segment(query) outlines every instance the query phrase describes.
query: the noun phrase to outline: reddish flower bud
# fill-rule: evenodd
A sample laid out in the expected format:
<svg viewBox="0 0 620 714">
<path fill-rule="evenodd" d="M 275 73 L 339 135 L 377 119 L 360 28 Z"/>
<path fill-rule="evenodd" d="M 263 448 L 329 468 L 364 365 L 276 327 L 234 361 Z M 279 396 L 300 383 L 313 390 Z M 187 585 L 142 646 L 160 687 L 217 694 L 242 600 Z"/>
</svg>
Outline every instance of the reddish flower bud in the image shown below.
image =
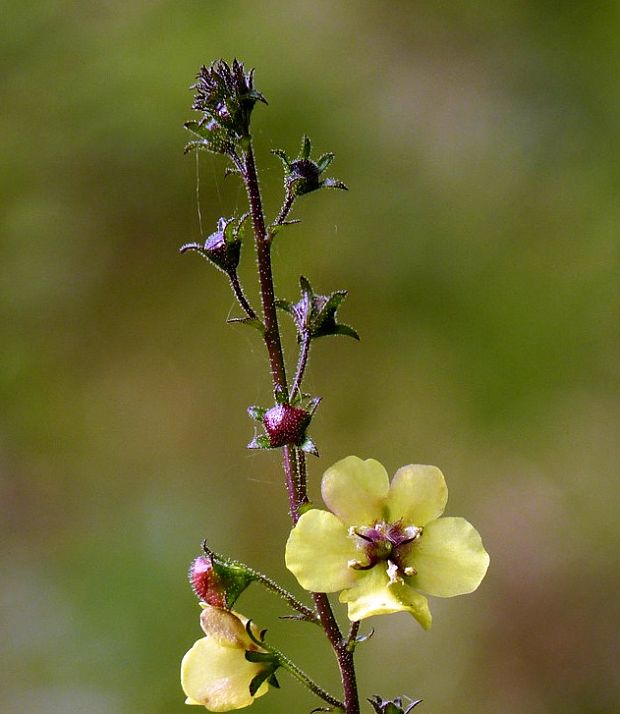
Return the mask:
<svg viewBox="0 0 620 714">
<path fill-rule="evenodd" d="M 308 426 L 311 416 L 308 412 L 301 408 L 283 404 L 278 404 L 267 411 L 264 415 L 263 420 L 263 424 L 268 435 L 271 447 L 275 448 L 290 444 L 300 445 L 304 440 L 306 428 Z"/>
<path fill-rule="evenodd" d="M 220 578 L 214 568 L 212 558 L 209 556 L 204 555 L 198 557 L 192 562 L 189 572 L 189 577 L 190 583 L 195 593 L 199 599 L 214 607 L 226 608 L 226 600 L 225 591 Z"/>
</svg>

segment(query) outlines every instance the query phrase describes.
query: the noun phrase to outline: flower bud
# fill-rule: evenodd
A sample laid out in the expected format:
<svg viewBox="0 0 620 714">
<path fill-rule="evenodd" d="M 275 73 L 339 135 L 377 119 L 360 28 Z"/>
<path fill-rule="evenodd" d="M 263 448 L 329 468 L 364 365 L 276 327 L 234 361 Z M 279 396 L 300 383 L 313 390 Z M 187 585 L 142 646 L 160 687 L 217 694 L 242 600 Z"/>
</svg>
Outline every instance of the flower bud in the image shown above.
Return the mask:
<svg viewBox="0 0 620 714">
<path fill-rule="evenodd" d="M 311 150 L 311 143 L 308 137 L 304 135 L 299 156 L 294 159 L 290 159 L 285 151 L 277 149 L 272 152 L 283 162 L 285 186 L 291 195 L 300 196 L 322 188 L 334 188 L 347 190 L 347 186 L 339 180 L 331 178 L 321 179 L 322 175 L 330 165 L 334 157 L 334 153 L 327 153 L 314 160 L 310 158 Z"/>
<path fill-rule="evenodd" d="M 267 411 L 264 415 L 263 420 L 263 424 L 268 435 L 271 447 L 275 448 L 290 444 L 300 445 L 304 440 L 305 436 L 305 432 L 310 420 L 310 415 L 306 410 L 286 404 L 278 404 Z"/>
<path fill-rule="evenodd" d="M 212 553 L 197 557 L 190 566 L 189 575 L 190 584 L 198 598 L 209 605 L 218 608 L 230 609 L 241 594 L 255 578 L 254 573 L 242 565 L 221 559 Z"/>
<path fill-rule="evenodd" d="M 189 578 L 192 588 L 199 599 L 214 607 L 224 608 L 226 605 L 225 593 L 221 580 L 215 571 L 213 565 L 213 559 L 209 556 L 204 555 L 198 557 L 192 562 L 189 572 Z"/>
<path fill-rule="evenodd" d="M 190 243 L 181 247 L 181 254 L 191 250 L 197 252 L 229 276 L 235 274 L 240 259 L 243 225 L 249 214 L 245 214 L 239 218 L 219 218 L 217 225 L 217 230 L 208 236 L 204 244 Z"/>
<path fill-rule="evenodd" d="M 202 66 L 197 74 L 196 82 L 191 88 L 197 90 L 192 108 L 203 114 L 203 121 L 210 121 L 221 127 L 233 141 L 249 135 L 250 116 L 256 101 L 267 102 L 262 94 L 253 88 L 253 70 L 246 73 L 243 64 L 235 59 L 230 65 L 223 60 L 216 61 L 208 67 Z"/>
</svg>

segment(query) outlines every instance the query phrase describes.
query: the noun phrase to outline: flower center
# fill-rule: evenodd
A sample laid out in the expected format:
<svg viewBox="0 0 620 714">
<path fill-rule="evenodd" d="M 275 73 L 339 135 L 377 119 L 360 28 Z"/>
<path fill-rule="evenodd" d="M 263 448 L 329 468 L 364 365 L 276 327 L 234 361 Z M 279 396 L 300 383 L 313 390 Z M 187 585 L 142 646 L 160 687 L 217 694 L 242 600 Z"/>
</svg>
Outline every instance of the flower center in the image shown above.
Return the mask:
<svg viewBox="0 0 620 714">
<path fill-rule="evenodd" d="M 348 534 L 358 539 L 358 544 L 363 550 L 366 558 L 365 562 L 354 560 L 348 562 L 349 567 L 358 570 L 369 570 L 380 562 L 387 562 L 387 572 L 391 582 L 396 582 L 398 577 L 415 575 L 417 571 L 411 564 L 405 564 L 405 560 L 413 543 L 422 533 L 422 528 L 412 525 L 404 526 L 402 521 L 391 523 L 383 521 L 377 521 L 371 526 L 351 527 Z"/>
</svg>

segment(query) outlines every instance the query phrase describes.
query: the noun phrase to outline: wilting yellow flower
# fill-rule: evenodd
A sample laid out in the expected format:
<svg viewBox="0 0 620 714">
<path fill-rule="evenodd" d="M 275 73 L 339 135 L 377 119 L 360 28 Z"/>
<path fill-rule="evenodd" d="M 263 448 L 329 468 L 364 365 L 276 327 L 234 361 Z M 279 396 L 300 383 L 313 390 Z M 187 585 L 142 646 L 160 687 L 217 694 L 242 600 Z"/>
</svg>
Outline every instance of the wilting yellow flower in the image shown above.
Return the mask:
<svg viewBox="0 0 620 714">
<path fill-rule="evenodd" d="M 242 708 L 251 705 L 255 698 L 267 693 L 268 685 L 265 680 L 253 695 L 250 692 L 250 685 L 257 676 L 264 673 L 268 664 L 247 661 L 245 654 L 248 651 L 260 652 L 264 651 L 251 640 L 245 628 L 247 619 L 236 613 L 202 603 L 201 624 L 206 636 L 198 640 L 183 658 L 181 666 L 181 678 L 183 690 L 187 696 L 186 704 L 203 706 L 213 712 L 223 712 Z M 253 629 L 254 633 L 258 639 L 258 632 Z"/>
<path fill-rule="evenodd" d="M 428 630 L 432 620 L 427 600 L 419 591 L 443 598 L 473 592 L 483 579 L 490 561 L 477 530 L 465 519 L 452 517 L 440 518 L 446 505 L 448 493 L 443 474 L 435 466 L 409 465 L 398 469 L 391 483 L 383 466 L 373 459 L 364 460 L 351 456 L 340 461 L 325 472 L 322 482 L 322 497 L 331 512 L 313 509 L 303 514 L 291 533 L 286 546 L 286 564 L 304 588 L 314 592 L 341 592 L 339 600 L 348 604 L 348 619 L 355 621 L 374 615 L 408 611 Z"/>
</svg>

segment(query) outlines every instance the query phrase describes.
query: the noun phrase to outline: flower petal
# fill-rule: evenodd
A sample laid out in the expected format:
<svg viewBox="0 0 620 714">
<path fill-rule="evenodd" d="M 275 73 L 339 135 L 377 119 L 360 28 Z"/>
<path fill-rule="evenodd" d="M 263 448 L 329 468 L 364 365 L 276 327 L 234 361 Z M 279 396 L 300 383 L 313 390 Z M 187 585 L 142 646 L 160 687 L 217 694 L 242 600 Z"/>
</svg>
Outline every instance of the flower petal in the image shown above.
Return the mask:
<svg viewBox="0 0 620 714">
<path fill-rule="evenodd" d="M 426 465 L 407 465 L 398 469 L 392 481 L 387 499 L 390 520 L 395 521 L 402 518 L 405 524 L 423 526 L 427 523 L 438 518 L 444 511 L 448 496 L 448 491 L 443 474 L 437 467 Z"/>
<path fill-rule="evenodd" d="M 340 602 L 348 603 L 348 616 L 351 621 L 356 621 L 372 616 L 404 611 L 410 612 L 426 630 L 430 627 L 432 619 L 426 598 L 404 583 L 390 583 L 384 562 L 364 573 L 355 586 L 342 592 L 339 597 Z"/>
<path fill-rule="evenodd" d="M 236 614 L 221 608 L 210 606 L 205 606 L 202 611 L 200 617 L 201 626 L 206 635 L 211 636 L 221 646 L 233 647 L 245 649 L 249 649 L 252 643 L 245 629 L 245 625 Z"/>
<path fill-rule="evenodd" d="M 410 578 L 411 585 L 432 595 L 440 597 L 450 597 L 474 591 L 483 579 L 489 564 L 489 556 L 483 546 L 480 535 L 474 527 L 464 518 L 439 518 L 427 524 L 421 537 L 414 545 L 406 560 L 417 569 L 418 574 Z"/>
<path fill-rule="evenodd" d="M 354 585 L 359 573 L 348 566 L 348 561 L 360 559 L 360 551 L 342 523 L 334 514 L 317 509 L 313 509 L 303 514 L 291 532 L 286 545 L 285 558 L 286 566 L 295 576 L 304 589 L 314 592 L 333 592 Z"/>
<path fill-rule="evenodd" d="M 346 526 L 368 524 L 383 517 L 384 502 L 389 490 L 389 477 L 384 467 L 374 459 L 363 460 L 353 455 L 336 463 L 324 473 L 321 489 L 323 499 L 330 510 L 338 516 Z"/>
<path fill-rule="evenodd" d="M 201 705 L 214 712 L 224 712 L 249 706 L 255 697 L 264 695 L 268 688 L 267 682 L 263 683 L 254 696 L 250 695 L 249 686 L 251 681 L 262 669 L 262 664 L 248 662 L 245 658 L 245 650 L 219 646 L 213 638 L 205 637 L 196 642 L 183 658 L 181 669 L 181 679 L 183 689 L 188 698 L 186 703 Z"/>
</svg>

